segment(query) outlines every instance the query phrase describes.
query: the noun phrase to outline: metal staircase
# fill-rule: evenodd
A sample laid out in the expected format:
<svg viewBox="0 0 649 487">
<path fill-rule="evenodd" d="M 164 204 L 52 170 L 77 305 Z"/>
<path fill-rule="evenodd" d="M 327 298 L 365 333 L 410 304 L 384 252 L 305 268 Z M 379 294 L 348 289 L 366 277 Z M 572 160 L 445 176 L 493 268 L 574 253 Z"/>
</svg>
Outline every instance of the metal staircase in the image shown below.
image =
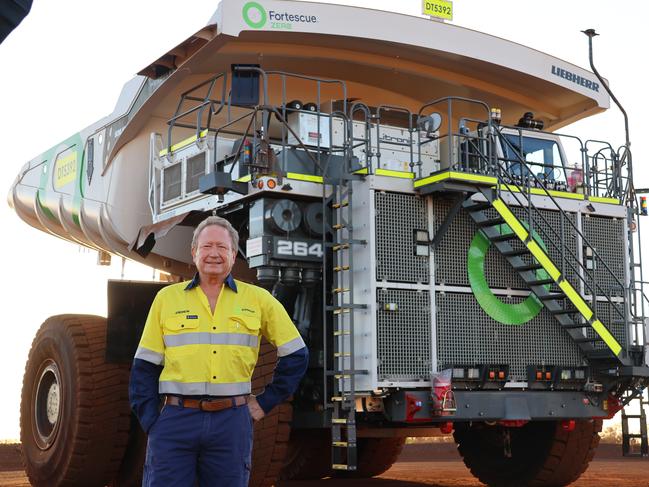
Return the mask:
<svg viewBox="0 0 649 487">
<path fill-rule="evenodd" d="M 645 457 L 649 456 L 649 444 L 646 408 L 649 403 L 646 397 L 646 391 L 644 391 L 630 400 L 626 407 L 622 411 L 622 439 L 623 455 L 630 457 Z M 638 428 L 640 432 L 631 433 L 629 420 L 634 420 L 639 422 Z M 633 413 L 629 413 L 629 409 L 634 409 Z M 638 448 L 635 447 L 638 442 Z"/>
<path fill-rule="evenodd" d="M 607 303 L 610 311 L 607 315 L 608 325 L 623 324 L 627 334 L 630 315 L 628 304 L 629 290 L 611 270 L 540 180 L 534 174 L 524 159 L 520 158 L 515 162 L 529 175 L 524 178 L 512 175 L 504 163 L 494 164 L 498 182 L 495 187 L 476 187 L 486 200 L 468 198 L 463 205 L 489 242 L 495 246 L 522 278 L 539 301 L 556 319 L 589 360 L 626 365 L 633 365 L 628 351 L 614 335 L 597 312 L 597 301 Z M 538 193 L 539 189 L 560 216 L 560 228 L 554 228 L 533 203 L 532 188 Z M 592 250 L 592 265 L 590 269 L 565 243 L 568 231 L 578 235 L 585 246 Z M 610 297 L 610 289 L 603 289 L 596 279 L 593 271 L 595 267 L 614 283 L 621 296 L 616 301 Z M 559 262 L 554 262 L 546 245 L 561 257 Z M 517 206 L 526 218 L 518 218 L 512 208 Z"/>
<path fill-rule="evenodd" d="M 344 167 L 336 171 L 336 175 L 329 177 L 325 175 L 323 192 L 330 190 L 330 194 L 323 196 L 325 229 L 323 233 L 323 246 L 328 250 L 325 254 L 325 268 L 323 274 L 325 297 L 329 292 L 332 298 L 329 306 L 325 298 L 325 334 L 330 325 L 330 336 L 333 343 L 331 359 L 332 368 L 326 371 L 325 383 L 330 376 L 333 383 L 331 402 L 325 405 L 332 408 L 331 425 L 332 466 L 333 470 L 353 471 L 357 469 L 356 410 L 355 375 L 368 372 L 354 368 L 354 315 L 356 311 L 367 308 L 366 304 L 354 302 L 353 274 L 354 275 L 353 246 L 368 244 L 365 240 L 354 239 L 352 213 L 353 181 L 364 177 L 351 174 L 351 123 L 349 125 L 344 162 Z M 331 254 L 331 267 L 327 268 L 327 259 Z M 327 240 L 327 234 L 331 234 L 331 241 Z M 329 337 L 325 336 L 325 344 Z"/>
</svg>

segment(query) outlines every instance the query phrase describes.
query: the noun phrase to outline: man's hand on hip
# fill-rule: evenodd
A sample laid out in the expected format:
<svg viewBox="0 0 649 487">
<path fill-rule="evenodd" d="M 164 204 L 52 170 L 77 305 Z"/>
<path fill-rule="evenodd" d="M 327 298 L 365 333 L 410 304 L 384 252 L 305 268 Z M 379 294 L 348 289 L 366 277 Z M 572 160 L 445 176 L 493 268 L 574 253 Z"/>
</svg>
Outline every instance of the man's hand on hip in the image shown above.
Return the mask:
<svg viewBox="0 0 649 487">
<path fill-rule="evenodd" d="M 265 415 L 263 410 L 258 403 L 255 397 L 251 395 L 247 405 L 248 405 L 249 411 L 253 420 L 258 421 L 262 419 Z"/>
</svg>

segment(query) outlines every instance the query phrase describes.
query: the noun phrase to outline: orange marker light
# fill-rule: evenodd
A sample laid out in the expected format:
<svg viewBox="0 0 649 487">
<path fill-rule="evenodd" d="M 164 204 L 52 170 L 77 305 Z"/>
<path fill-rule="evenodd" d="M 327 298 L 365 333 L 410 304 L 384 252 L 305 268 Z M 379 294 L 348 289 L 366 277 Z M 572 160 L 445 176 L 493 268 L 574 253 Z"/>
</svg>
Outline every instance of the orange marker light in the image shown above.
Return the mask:
<svg viewBox="0 0 649 487">
<path fill-rule="evenodd" d="M 263 189 L 264 185 L 264 184 L 263 180 L 259 180 L 257 184 L 258 189 Z"/>
<path fill-rule="evenodd" d="M 538 371 L 536 373 L 536 378 L 537 380 L 541 380 L 542 378 L 542 372 Z"/>
<path fill-rule="evenodd" d="M 498 376 L 498 377 L 500 380 L 504 380 L 505 378 L 505 372 L 503 371 L 499 371 Z"/>
<path fill-rule="evenodd" d="M 275 188 L 277 183 L 276 182 L 274 179 L 269 179 L 266 184 L 269 189 L 273 189 Z"/>
<path fill-rule="evenodd" d="M 551 380 L 551 372 L 546 372 L 545 376 L 546 380 Z"/>
</svg>

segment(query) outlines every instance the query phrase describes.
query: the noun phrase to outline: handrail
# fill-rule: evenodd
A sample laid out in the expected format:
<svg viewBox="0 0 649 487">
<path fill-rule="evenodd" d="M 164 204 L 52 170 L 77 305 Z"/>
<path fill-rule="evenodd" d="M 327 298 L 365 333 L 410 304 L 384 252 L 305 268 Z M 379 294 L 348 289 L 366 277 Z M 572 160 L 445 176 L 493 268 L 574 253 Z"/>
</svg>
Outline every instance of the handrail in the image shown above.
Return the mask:
<svg viewBox="0 0 649 487">
<path fill-rule="evenodd" d="M 530 179 L 528 176 L 528 195 L 515 181 L 502 164 L 498 164 L 498 191 L 501 192 L 502 178 L 500 173 L 504 173 L 518 190 L 520 194 L 525 196 L 528 204 L 523 204 L 515 192 L 510 192 L 519 205 L 528 207 L 531 221 L 528 223 L 533 226 L 532 209 L 537 209 L 536 214 L 546 223 L 545 227 L 550 229 L 563 242 L 564 238 L 563 231 L 563 223 L 566 219 L 569 224 L 586 245 L 593 250 L 593 259 L 595 263 L 601 262 L 608 273 L 623 291 L 628 299 L 628 287 L 621 282 L 587 239 L 567 215 L 549 191 L 533 172 L 527 163 L 514 148 L 510 142 L 503 135 L 497 126 L 495 131 L 501 136 L 501 140 L 510 145 L 511 150 L 517 157 L 520 164 L 526 168 L 538 187 L 542 190 L 558 210 L 561 216 L 562 234 L 557 233 L 533 204 L 531 198 L 531 192 L 529 186 Z M 603 297 L 611 305 L 611 309 L 616 311 L 624 321 L 624 328 L 628 345 L 628 319 L 627 308 L 620 311 L 619 307 L 597 283 L 594 274 L 590 274 L 588 270 L 580 260 L 570 249 L 558 247 L 553 239 L 549 239 L 550 244 L 564 255 L 567 250 L 578 266 L 590 279 L 590 284 L 577 270 L 571 262 L 566 262 L 573 270 L 579 281 L 590 291 L 594 301 L 599 297 Z M 597 307 L 593 306 L 593 315 L 598 317 Z M 505 182 L 505 187 L 509 186 L 509 183 Z M 562 268 L 562 274 L 565 269 Z"/>
</svg>

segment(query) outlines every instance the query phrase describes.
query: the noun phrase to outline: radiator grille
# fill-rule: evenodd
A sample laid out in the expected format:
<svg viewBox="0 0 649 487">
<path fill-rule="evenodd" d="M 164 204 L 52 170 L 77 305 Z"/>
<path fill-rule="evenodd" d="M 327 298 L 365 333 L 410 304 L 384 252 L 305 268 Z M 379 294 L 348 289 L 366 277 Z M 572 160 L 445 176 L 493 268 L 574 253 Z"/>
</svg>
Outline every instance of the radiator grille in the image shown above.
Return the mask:
<svg viewBox="0 0 649 487">
<path fill-rule="evenodd" d="M 526 381 L 526 365 L 537 364 L 577 366 L 582 364 L 581 352 L 578 347 L 545 308 L 533 319 L 522 325 L 504 325 L 493 320 L 484 312 L 471 294 L 453 293 L 437 293 L 436 297 L 437 313 L 436 318 L 437 326 L 438 370 L 452 365 L 491 364 L 510 364 L 510 380 L 519 381 Z M 514 304 L 522 301 L 521 297 L 503 298 L 503 302 Z"/>
<path fill-rule="evenodd" d="M 377 296 L 378 355 L 379 360 L 378 371 L 379 381 L 406 381 L 429 380 L 431 368 L 430 358 L 431 354 L 431 326 L 430 295 L 426 291 L 378 289 Z M 385 310 L 387 304 L 391 304 L 395 310 L 389 311 Z"/>
<path fill-rule="evenodd" d="M 597 295 L 624 296 L 623 286 L 624 280 L 625 224 L 622 219 L 617 219 L 594 216 L 585 216 L 582 221 L 583 232 L 587 241 L 592 246 L 617 278 L 619 283 L 614 279 L 601 263 L 592 271 L 586 275 L 586 280 L 589 286 L 593 287 L 593 278 L 597 285 L 596 291 Z"/>
<path fill-rule="evenodd" d="M 388 281 L 414 283 L 429 283 L 429 256 L 414 256 L 414 230 L 424 230 L 428 229 L 426 205 L 423 199 L 414 195 L 383 192 L 376 192 L 375 197 L 376 219 L 376 278 L 380 281 Z"/>
</svg>

